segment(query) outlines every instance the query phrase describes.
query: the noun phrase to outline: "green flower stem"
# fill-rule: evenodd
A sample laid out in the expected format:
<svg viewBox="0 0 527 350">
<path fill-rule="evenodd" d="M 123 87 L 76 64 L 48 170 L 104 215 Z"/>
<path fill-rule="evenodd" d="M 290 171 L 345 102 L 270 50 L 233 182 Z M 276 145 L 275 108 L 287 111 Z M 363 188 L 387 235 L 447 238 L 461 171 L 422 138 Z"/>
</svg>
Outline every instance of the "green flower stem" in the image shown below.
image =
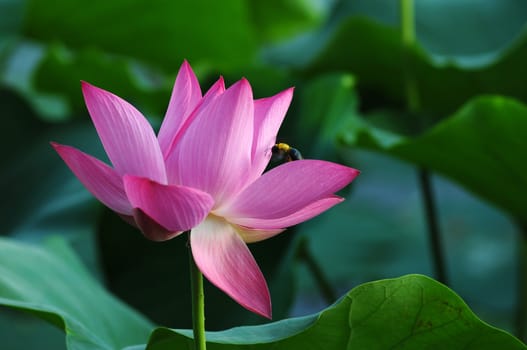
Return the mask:
<svg viewBox="0 0 527 350">
<path fill-rule="evenodd" d="M 408 108 L 411 113 L 416 113 L 419 109 L 419 91 L 417 87 L 417 83 L 413 69 L 412 59 L 409 53 L 410 48 L 415 44 L 415 31 L 414 8 L 414 0 L 400 0 L 401 26 L 402 42 L 403 46 L 404 74 L 404 80 L 407 105 Z"/>
<path fill-rule="evenodd" d="M 420 106 L 418 85 L 414 70 L 413 57 L 410 51 L 416 42 L 415 27 L 414 0 L 400 0 L 401 30 L 403 50 L 404 74 L 404 82 L 405 86 L 406 102 L 409 113 L 414 115 L 418 113 Z M 430 173 L 427 169 L 421 168 L 419 171 L 419 182 L 423 199 L 430 243 L 436 278 L 442 283 L 447 284 L 447 280 L 444 257 L 438 220 Z"/>
<path fill-rule="evenodd" d="M 444 284 L 448 284 L 447 275 L 445 269 L 444 254 L 441 239 L 441 237 L 437 215 L 436 203 L 431 182 L 431 177 L 428 170 L 421 168 L 419 171 L 419 179 L 424 206 L 429 235 L 430 244 L 434 261 L 435 275 L 438 281 L 442 282 Z"/>
<path fill-rule="evenodd" d="M 193 332 L 194 340 L 194 350 L 205 350 L 206 348 L 205 326 L 204 303 L 203 276 L 196 264 L 193 257 L 191 248 L 189 244 L 189 259 L 191 283 L 192 305 Z M 189 243 L 190 241 L 190 230 L 189 233 Z"/>
</svg>

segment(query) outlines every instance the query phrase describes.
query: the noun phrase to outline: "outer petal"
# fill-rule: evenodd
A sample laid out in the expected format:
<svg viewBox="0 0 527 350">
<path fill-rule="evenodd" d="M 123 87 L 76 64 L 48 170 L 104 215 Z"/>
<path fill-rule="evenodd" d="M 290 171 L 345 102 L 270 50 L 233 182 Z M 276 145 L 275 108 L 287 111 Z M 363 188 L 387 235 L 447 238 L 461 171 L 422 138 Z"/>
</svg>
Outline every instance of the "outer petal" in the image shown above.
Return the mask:
<svg viewBox="0 0 527 350">
<path fill-rule="evenodd" d="M 173 88 L 171 97 L 166 114 L 160 129 L 158 137 L 159 143 L 165 157 L 168 152 L 170 144 L 187 117 L 190 115 L 202 97 L 201 90 L 197 79 L 188 62 L 185 60 L 180 69 Z"/>
<path fill-rule="evenodd" d="M 260 99 L 254 101 L 254 136 L 252 150 L 252 173 L 251 180 L 258 178 L 264 171 L 271 157 L 271 148 L 276 142 L 276 136 L 280 126 L 290 105 L 294 89 L 290 88 L 274 96 L 266 98 Z"/>
<path fill-rule="evenodd" d="M 209 103 L 198 108 L 196 117 L 186 130 L 167 159 L 169 166 L 170 182 L 199 189 L 212 195 L 217 204 L 236 193 L 244 186 L 251 164 L 251 149 L 253 133 L 253 104 L 251 88 L 246 80 L 242 79 Z"/>
<path fill-rule="evenodd" d="M 316 201 L 289 215 L 282 217 L 269 219 L 265 218 L 242 217 L 238 218 L 229 218 L 230 221 L 243 227 L 250 227 L 255 232 L 247 231 L 243 231 L 242 236 L 245 242 L 249 243 L 264 240 L 273 236 L 284 230 L 280 230 L 273 234 L 273 228 L 286 228 L 300 223 L 310 219 L 318 215 L 344 200 L 343 198 L 336 196 L 331 196 Z"/>
<path fill-rule="evenodd" d="M 87 107 L 108 156 L 118 173 L 122 175 L 127 174 L 146 177 L 161 183 L 166 183 L 166 173 L 163 159 L 157 139 L 151 126 L 137 109 L 119 97 L 82 81 L 82 89 Z"/>
<path fill-rule="evenodd" d="M 184 231 L 171 231 L 162 226 L 143 211 L 138 208 L 134 208 L 134 216 L 130 218 L 132 222 L 131 224 L 137 226 L 146 237 L 151 240 L 160 242 L 168 240 L 173 238 L 177 236 Z M 128 222 L 130 222 L 127 218 L 123 218 Z"/>
<path fill-rule="evenodd" d="M 139 209 L 168 231 L 175 232 L 189 230 L 197 225 L 206 217 L 213 205 L 213 200 L 208 194 L 192 188 L 172 185 L 163 185 L 149 179 L 128 175 L 124 175 L 124 188 L 132 206 Z"/>
<path fill-rule="evenodd" d="M 239 235 L 235 232 L 234 228 L 225 221 L 214 216 L 210 216 L 191 232 L 191 245 L 192 253 L 197 265 L 203 274 L 215 285 L 244 307 L 267 318 L 271 318 L 271 301 L 267 285 L 263 275 L 248 248 Z"/>
<path fill-rule="evenodd" d="M 53 147 L 75 175 L 88 190 L 100 201 L 105 205 L 116 212 L 125 216 L 132 214 L 132 207 L 127 198 L 125 193 L 121 176 L 113 169 L 101 161 L 70 146 L 62 145 L 52 142 Z"/>
<path fill-rule="evenodd" d="M 235 225 L 236 230 L 242 238 L 245 243 L 249 243 L 258 242 L 270 238 L 283 232 L 286 229 L 255 229 L 238 225 Z"/>
<path fill-rule="evenodd" d="M 299 160 L 286 163 L 271 170 L 259 178 L 238 195 L 232 202 L 216 210 L 216 214 L 226 217 L 230 221 L 243 225 L 241 218 L 274 220 L 289 217 L 309 206 L 314 205 L 312 209 L 318 207 L 314 203 L 332 196 L 332 194 L 349 184 L 360 173 L 355 169 L 329 162 L 316 160 Z M 281 226 L 270 226 L 279 229 Z"/>
</svg>

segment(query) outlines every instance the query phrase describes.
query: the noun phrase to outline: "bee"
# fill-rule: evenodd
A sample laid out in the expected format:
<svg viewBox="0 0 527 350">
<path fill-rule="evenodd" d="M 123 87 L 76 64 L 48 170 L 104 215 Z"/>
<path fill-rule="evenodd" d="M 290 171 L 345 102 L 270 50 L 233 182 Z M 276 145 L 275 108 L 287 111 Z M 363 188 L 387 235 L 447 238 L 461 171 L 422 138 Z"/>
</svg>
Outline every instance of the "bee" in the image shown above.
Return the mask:
<svg viewBox="0 0 527 350">
<path fill-rule="evenodd" d="M 279 160 L 284 160 L 288 162 L 293 161 L 304 159 L 303 158 L 301 154 L 297 149 L 292 147 L 285 143 L 276 143 L 272 148 L 272 155 L 274 159 Z"/>
</svg>

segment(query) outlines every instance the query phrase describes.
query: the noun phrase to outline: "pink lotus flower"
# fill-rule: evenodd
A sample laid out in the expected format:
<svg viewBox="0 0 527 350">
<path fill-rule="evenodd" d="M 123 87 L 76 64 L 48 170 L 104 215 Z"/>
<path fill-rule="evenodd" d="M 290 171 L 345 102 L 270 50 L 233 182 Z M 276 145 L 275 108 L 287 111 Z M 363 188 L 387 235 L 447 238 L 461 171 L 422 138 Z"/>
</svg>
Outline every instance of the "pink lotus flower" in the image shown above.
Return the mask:
<svg viewBox="0 0 527 350">
<path fill-rule="evenodd" d="M 104 204 L 141 230 L 146 237 L 155 241 L 167 240 L 191 229 L 190 242 L 193 256 L 199 269 L 214 284 L 247 309 L 266 317 L 271 318 L 271 303 L 267 284 L 246 243 L 261 241 L 282 232 L 285 228 L 312 218 L 343 200 L 334 193 L 350 183 L 359 173 L 355 169 L 320 160 L 301 160 L 285 163 L 261 175 L 269 161 L 278 130 L 292 99 L 293 88 L 268 98 L 253 100 L 250 84 L 244 78 L 225 90 L 223 79 L 219 79 L 203 97 L 196 77 L 186 60 L 178 74 L 165 118 L 157 137 L 152 128 L 140 112 L 124 100 L 104 90 L 83 82 L 82 89 L 88 110 L 113 168 L 93 157 L 69 146 L 52 143 L 54 148 L 87 189 Z"/>
</svg>

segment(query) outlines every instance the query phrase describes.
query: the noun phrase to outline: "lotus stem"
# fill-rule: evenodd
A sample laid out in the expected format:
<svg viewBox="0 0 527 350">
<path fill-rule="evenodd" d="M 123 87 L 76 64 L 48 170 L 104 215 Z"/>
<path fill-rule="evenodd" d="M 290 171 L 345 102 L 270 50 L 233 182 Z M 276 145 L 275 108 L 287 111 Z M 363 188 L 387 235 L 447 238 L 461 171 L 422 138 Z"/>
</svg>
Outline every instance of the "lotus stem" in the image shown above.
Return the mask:
<svg viewBox="0 0 527 350">
<path fill-rule="evenodd" d="M 414 0 L 400 0 L 401 30 L 401 36 L 403 48 L 403 61 L 405 92 L 407 108 L 409 113 L 414 114 L 418 113 L 420 106 L 420 99 L 417 81 L 413 67 L 412 56 L 410 51 L 416 42 L 415 25 Z M 434 264 L 435 275 L 438 281 L 447 284 L 444 254 L 441 242 L 441 237 L 437 215 L 436 203 L 432 187 L 430 171 L 422 167 L 419 171 L 419 184 L 422 195 L 433 262 Z"/>
<path fill-rule="evenodd" d="M 205 324 L 204 303 L 203 275 L 195 263 L 190 245 L 189 246 L 189 259 L 191 283 L 192 315 L 193 325 L 194 347 L 195 350 L 205 350 L 206 348 Z M 189 243 L 190 241 L 190 230 L 189 233 Z"/>
<path fill-rule="evenodd" d="M 434 265 L 435 275 L 437 280 L 444 284 L 448 282 L 445 266 L 443 247 L 442 245 L 437 213 L 435 197 L 433 191 L 430 172 L 422 167 L 419 171 L 419 180 L 423 201 L 428 229 L 430 243 Z"/>
</svg>

